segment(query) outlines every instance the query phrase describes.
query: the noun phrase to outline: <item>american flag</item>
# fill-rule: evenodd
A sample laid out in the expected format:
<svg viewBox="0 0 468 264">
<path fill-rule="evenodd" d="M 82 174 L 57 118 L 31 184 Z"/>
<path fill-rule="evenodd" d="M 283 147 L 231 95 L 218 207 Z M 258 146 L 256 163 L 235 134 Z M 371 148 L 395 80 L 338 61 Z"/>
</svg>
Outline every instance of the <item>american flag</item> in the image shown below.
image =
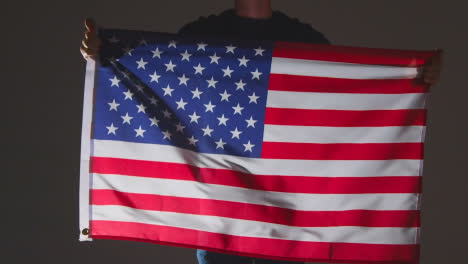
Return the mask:
<svg viewBox="0 0 468 264">
<path fill-rule="evenodd" d="M 431 51 L 396 50 L 288 42 L 190 38 L 169 34 L 139 31 L 102 29 L 100 34 L 105 43 L 100 62 L 87 61 L 83 118 L 80 194 L 80 240 L 103 239 L 132 240 L 203 249 L 231 254 L 293 261 L 367 263 L 417 263 L 419 258 L 421 180 L 429 87 L 416 81 L 418 69 L 435 54 Z"/>
</svg>

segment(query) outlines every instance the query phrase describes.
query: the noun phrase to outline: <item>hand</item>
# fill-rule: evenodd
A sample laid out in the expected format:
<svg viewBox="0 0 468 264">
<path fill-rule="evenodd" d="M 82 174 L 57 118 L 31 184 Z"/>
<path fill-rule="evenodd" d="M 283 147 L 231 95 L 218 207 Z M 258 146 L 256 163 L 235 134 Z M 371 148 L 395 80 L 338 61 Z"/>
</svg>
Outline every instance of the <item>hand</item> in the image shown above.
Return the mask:
<svg viewBox="0 0 468 264">
<path fill-rule="evenodd" d="M 442 65 L 442 52 L 438 52 L 437 54 L 432 57 L 430 61 L 425 64 L 422 69 L 421 80 L 426 84 L 431 85 L 435 84 L 438 80 L 439 79 Z"/>
<path fill-rule="evenodd" d="M 85 37 L 82 41 L 82 43 L 80 47 L 80 50 L 82 54 L 85 59 L 91 58 L 91 59 L 95 60 L 99 57 L 98 56 L 99 49 L 101 45 L 101 41 L 98 36 L 96 31 L 96 27 L 95 23 L 91 18 L 87 18 L 85 21 L 86 30 L 85 35 Z"/>
</svg>

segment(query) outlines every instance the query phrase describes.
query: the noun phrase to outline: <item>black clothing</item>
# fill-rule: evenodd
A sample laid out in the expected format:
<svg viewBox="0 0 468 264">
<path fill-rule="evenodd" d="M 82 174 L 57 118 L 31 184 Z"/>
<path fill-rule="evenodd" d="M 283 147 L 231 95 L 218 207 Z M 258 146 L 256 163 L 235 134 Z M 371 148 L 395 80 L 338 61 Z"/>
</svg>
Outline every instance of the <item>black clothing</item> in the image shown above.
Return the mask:
<svg viewBox="0 0 468 264">
<path fill-rule="evenodd" d="M 178 32 L 181 36 L 197 36 L 214 37 L 224 39 L 235 38 L 239 39 L 262 40 L 273 40 L 286 41 L 305 42 L 321 44 L 331 44 L 329 40 L 320 32 L 314 29 L 309 25 L 301 22 L 296 18 L 291 18 L 279 11 L 273 11 L 271 17 L 267 19 L 255 19 L 238 16 L 233 9 L 229 9 L 218 15 L 211 15 L 207 17 L 201 17 L 197 20 L 184 25 Z"/>
<path fill-rule="evenodd" d="M 279 11 L 273 11 L 271 17 L 267 19 L 254 19 L 245 17 L 241 17 L 236 14 L 234 9 L 228 9 L 217 15 L 211 15 L 207 17 L 200 17 L 195 21 L 188 23 L 178 30 L 177 34 L 183 37 L 201 37 L 225 39 L 265 40 L 304 42 L 320 44 L 331 44 L 329 40 L 320 32 L 316 30 L 309 25 L 301 22 L 296 18 L 292 18 Z M 99 52 L 99 59 L 103 65 L 107 65 L 107 59 L 114 57 L 119 58 L 123 52 L 122 47 L 115 45 L 111 45 L 108 41 L 109 36 L 105 39 L 102 29 L 98 29 L 98 36 L 100 36 L 102 43 Z"/>
</svg>

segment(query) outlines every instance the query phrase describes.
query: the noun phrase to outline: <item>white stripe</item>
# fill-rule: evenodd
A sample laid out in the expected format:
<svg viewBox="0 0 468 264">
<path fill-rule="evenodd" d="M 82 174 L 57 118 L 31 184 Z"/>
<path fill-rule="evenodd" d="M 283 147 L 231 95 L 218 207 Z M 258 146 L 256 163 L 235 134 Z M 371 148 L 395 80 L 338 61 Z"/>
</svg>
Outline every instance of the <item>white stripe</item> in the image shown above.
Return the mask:
<svg viewBox="0 0 468 264">
<path fill-rule="evenodd" d="M 293 126 L 271 125 L 265 125 L 264 132 L 264 142 L 286 142 L 309 143 L 391 143 L 414 142 L 421 142 L 421 134 L 423 126 L 400 126 L 372 127 L 336 127 L 306 126 Z"/>
<path fill-rule="evenodd" d="M 267 98 L 267 107 L 301 109 L 321 109 L 344 110 L 384 110 L 407 109 L 421 109 L 424 107 L 425 93 L 390 94 L 365 94 L 343 93 L 326 93 L 304 92 L 276 91 L 269 90 Z"/>
<path fill-rule="evenodd" d="M 321 194 L 293 193 L 257 190 L 223 185 L 202 183 L 201 182 L 169 179 L 117 175 L 113 174 L 105 174 L 93 173 L 93 189 L 109 189 L 123 192 L 147 194 L 191 198 L 220 200 L 285 208 L 294 210 L 315 211 L 371 210 L 415 210 L 417 205 L 418 193 L 352 194 Z"/>
<path fill-rule="evenodd" d="M 90 141 L 93 103 L 93 89 L 94 85 L 96 64 L 94 60 L 88 58 L 86 65 L 86 69 L 84 93 L 83 108 L 81 147 L 80 177 L 79 194 L 79 241 L 89 241 L 93 240 L 86 235 L 82 235 L 82 230 L 86 228 L 89 230 L 90 213 L 89 200 L 90 179 L 89 166 L 89 162 L 91 154 L 91 139 Z"/>
<path fill-rule="evenodd" d="M 396 79 L 415 78 L 417 75 L 417 67 L 411 67 L 386 66 L 378 65 L 371 65 L 352 63 L 336 62 L 312 60 L 296 59 L 273 57 L 272 60 L 271 73 L 278 74 L 284 74 L 310 76 L 355 79 Z"/>
<path fill-rule="evenodd" d="M 185 149 L 166 145 L 100 140 L 93 139 L 94 149 L 94 156 L 101 157 L 109 157 L 129 159 L 169 162 L 188 164 L 202 168 L 214 168 L 229 169 L 246 173 L 261 175 L 307 176 L 324 177 L 358 177 L 399 176 L 419 176 L 420 160 L 414 159 L 372 160 L 295 160 L 250 158 L 227 155 L 199 153 Z"/>
<path fill-rule="evenodd" d="M 93 220 L 115 221 L 139 223 L 192 229 L 209 232 L 233 235 L 237 236 L 293 240 L 297 241 L 326 242 L 362 243 L 379 244 L 414 244 L 417 228 L 378 227 L 380 228 L 370 227 L 342 226 L 336 227 L 297 227 L 278 224 L 231 218 L 205 215 L 187 214 L 173 212 L 141 210 L 123 206 L 111 205 L 93 205 Z"/>
</svg>

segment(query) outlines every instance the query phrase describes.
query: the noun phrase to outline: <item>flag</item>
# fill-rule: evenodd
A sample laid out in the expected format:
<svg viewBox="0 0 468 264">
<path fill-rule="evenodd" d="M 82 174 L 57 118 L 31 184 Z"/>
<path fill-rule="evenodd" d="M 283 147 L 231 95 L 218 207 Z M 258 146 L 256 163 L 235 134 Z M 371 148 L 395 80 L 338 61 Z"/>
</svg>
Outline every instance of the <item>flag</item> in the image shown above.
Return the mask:
<svg viewBox="0 0 468 264">
<path fill-rule="evenodd" d="M 105 239 L 131 240 L 202 249 L 230 254 L 293 261 L 364 263 L 418 263 L 419 257 L 421 183 L 429 86 L 416 81 L 421 68 L 434 55 L 433 51 L 382 49 L 292 42 L 197 38 L 186 38 L 173 34 L 138 31 L 104 29 L 100 33 L 104 43 L 99 62 L 88 61 L 86 70 L 81 153 L 80 198 L 80 240 Z"/>
</svg>

